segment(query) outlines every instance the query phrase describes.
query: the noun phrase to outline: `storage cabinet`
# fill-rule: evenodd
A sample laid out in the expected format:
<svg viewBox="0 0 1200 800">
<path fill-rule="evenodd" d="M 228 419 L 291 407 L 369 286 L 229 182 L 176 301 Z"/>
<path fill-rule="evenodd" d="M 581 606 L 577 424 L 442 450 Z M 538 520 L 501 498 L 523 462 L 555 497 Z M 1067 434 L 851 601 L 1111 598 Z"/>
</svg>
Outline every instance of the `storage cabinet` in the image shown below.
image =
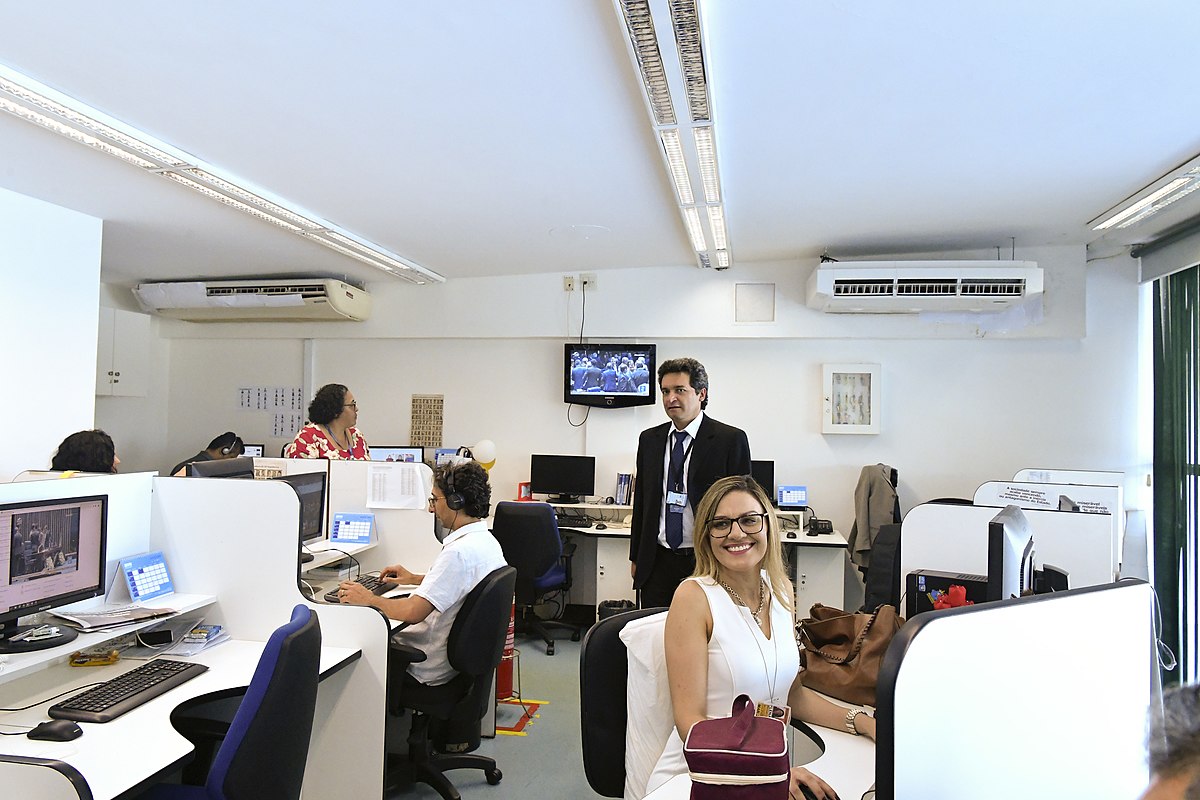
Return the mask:
<svg viewBox="0 0 1200 800">
<path fill-rule="evenodd" d="M 96 394 L 104 396 L 146 396 L 148 384 L 151 320 L 149 315 L 109 308 L 101 307 L 99 317 Z"/>
</svg>

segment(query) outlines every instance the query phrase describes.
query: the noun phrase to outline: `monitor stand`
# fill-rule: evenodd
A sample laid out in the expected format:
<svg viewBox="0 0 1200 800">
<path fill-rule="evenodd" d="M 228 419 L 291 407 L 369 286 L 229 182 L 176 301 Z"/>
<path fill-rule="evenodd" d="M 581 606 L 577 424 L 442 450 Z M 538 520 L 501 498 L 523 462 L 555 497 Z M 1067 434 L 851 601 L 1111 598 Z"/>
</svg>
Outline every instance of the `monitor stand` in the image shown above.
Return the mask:
<svg viewBox="0 0 1200 800">
<path fill-rule="evenodd" d="M 299 559 L 300 563 L 307 563 L 313 561 L 315 557 L 313 554 L 302 549 L 299 554 Z"/>
<path fill-rule="evenodd" d="M 76 630 L 61 623 L 56 625 L 47 623 L 26 625 L 19 625 L 14 622 L 0 624 L 0 654 L 25 653 L 53 648 L 70 642 L 76 639 L 79 634 Z M 55 629 L 58 633 L 53 636 L 45 638 L 24 639 L 20 637 L 40 628 Z"/>
<path fill-rule="evenodd" d="M 549 495 L 548 502 L 555 505 L 573 505 L 582 503 L 582 496 L 563 494 L 557 495 Z"/>
</svg>

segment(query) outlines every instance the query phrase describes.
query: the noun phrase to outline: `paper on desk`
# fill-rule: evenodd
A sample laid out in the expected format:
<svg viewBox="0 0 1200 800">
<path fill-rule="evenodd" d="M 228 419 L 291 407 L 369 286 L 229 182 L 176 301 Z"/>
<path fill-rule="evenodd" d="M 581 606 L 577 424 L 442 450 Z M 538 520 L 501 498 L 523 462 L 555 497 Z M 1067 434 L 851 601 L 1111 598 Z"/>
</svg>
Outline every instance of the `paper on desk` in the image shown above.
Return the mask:
<svg viewBox="0 0 1200 800">
<path fill-rule="evenodd" d="M 432 489 L 432 473 L 427 465 L 405 462 L 371 462 L 367 469 L 367 508 L 425 509 L 428 496 Z"/>
</svg>

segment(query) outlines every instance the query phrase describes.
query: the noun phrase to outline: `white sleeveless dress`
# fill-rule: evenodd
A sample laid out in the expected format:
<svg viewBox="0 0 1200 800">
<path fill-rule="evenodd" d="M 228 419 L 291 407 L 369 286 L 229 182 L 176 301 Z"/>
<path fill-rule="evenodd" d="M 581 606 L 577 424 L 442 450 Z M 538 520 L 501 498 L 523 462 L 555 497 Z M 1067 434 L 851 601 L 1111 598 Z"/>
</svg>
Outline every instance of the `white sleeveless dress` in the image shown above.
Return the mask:
<svg viewBox="0 0 1200 800">
<path fill-rule="evenodd" d="M 799 669 L 799 653 L 795 638 L 793 614 L 772 596 L 770 605 L 771 639 L 767 639 L 745 606 L 737 605 L 720 585 L 709 578 L 688 578 L 698 583 L 706 594 L 713 619 L 713 631 L 708 647 L 708 684 L 706 713 L 709 718 L 729 716 L 735 697 L 745 693 L 755 702 L 773 702 L 777 705 L 786 705 L 789 691 Z M 672 733 L 647 785 L 648 793 L 674 776 L 688 772 L 678 731 L 672 728 Z"/>
</svg>

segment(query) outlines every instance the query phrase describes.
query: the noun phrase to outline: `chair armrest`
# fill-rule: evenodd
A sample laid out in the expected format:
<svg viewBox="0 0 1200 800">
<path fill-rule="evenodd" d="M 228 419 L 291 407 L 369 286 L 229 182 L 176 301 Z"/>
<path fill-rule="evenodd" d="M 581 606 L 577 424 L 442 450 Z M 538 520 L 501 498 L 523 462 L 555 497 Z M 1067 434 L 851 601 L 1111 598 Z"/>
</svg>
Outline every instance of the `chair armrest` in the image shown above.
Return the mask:
<svg viewBox="0 0 1200 800">
<path fill-rule="evenodd" d="M 413 646 L 399 642 L 393 637 L 389 643 L 389 664 L 394 660 L 398 667 L 401 663 L 406 668 L 408 664 L 424 662 L 428 657 L 425 652 Z"/>
</svg>

